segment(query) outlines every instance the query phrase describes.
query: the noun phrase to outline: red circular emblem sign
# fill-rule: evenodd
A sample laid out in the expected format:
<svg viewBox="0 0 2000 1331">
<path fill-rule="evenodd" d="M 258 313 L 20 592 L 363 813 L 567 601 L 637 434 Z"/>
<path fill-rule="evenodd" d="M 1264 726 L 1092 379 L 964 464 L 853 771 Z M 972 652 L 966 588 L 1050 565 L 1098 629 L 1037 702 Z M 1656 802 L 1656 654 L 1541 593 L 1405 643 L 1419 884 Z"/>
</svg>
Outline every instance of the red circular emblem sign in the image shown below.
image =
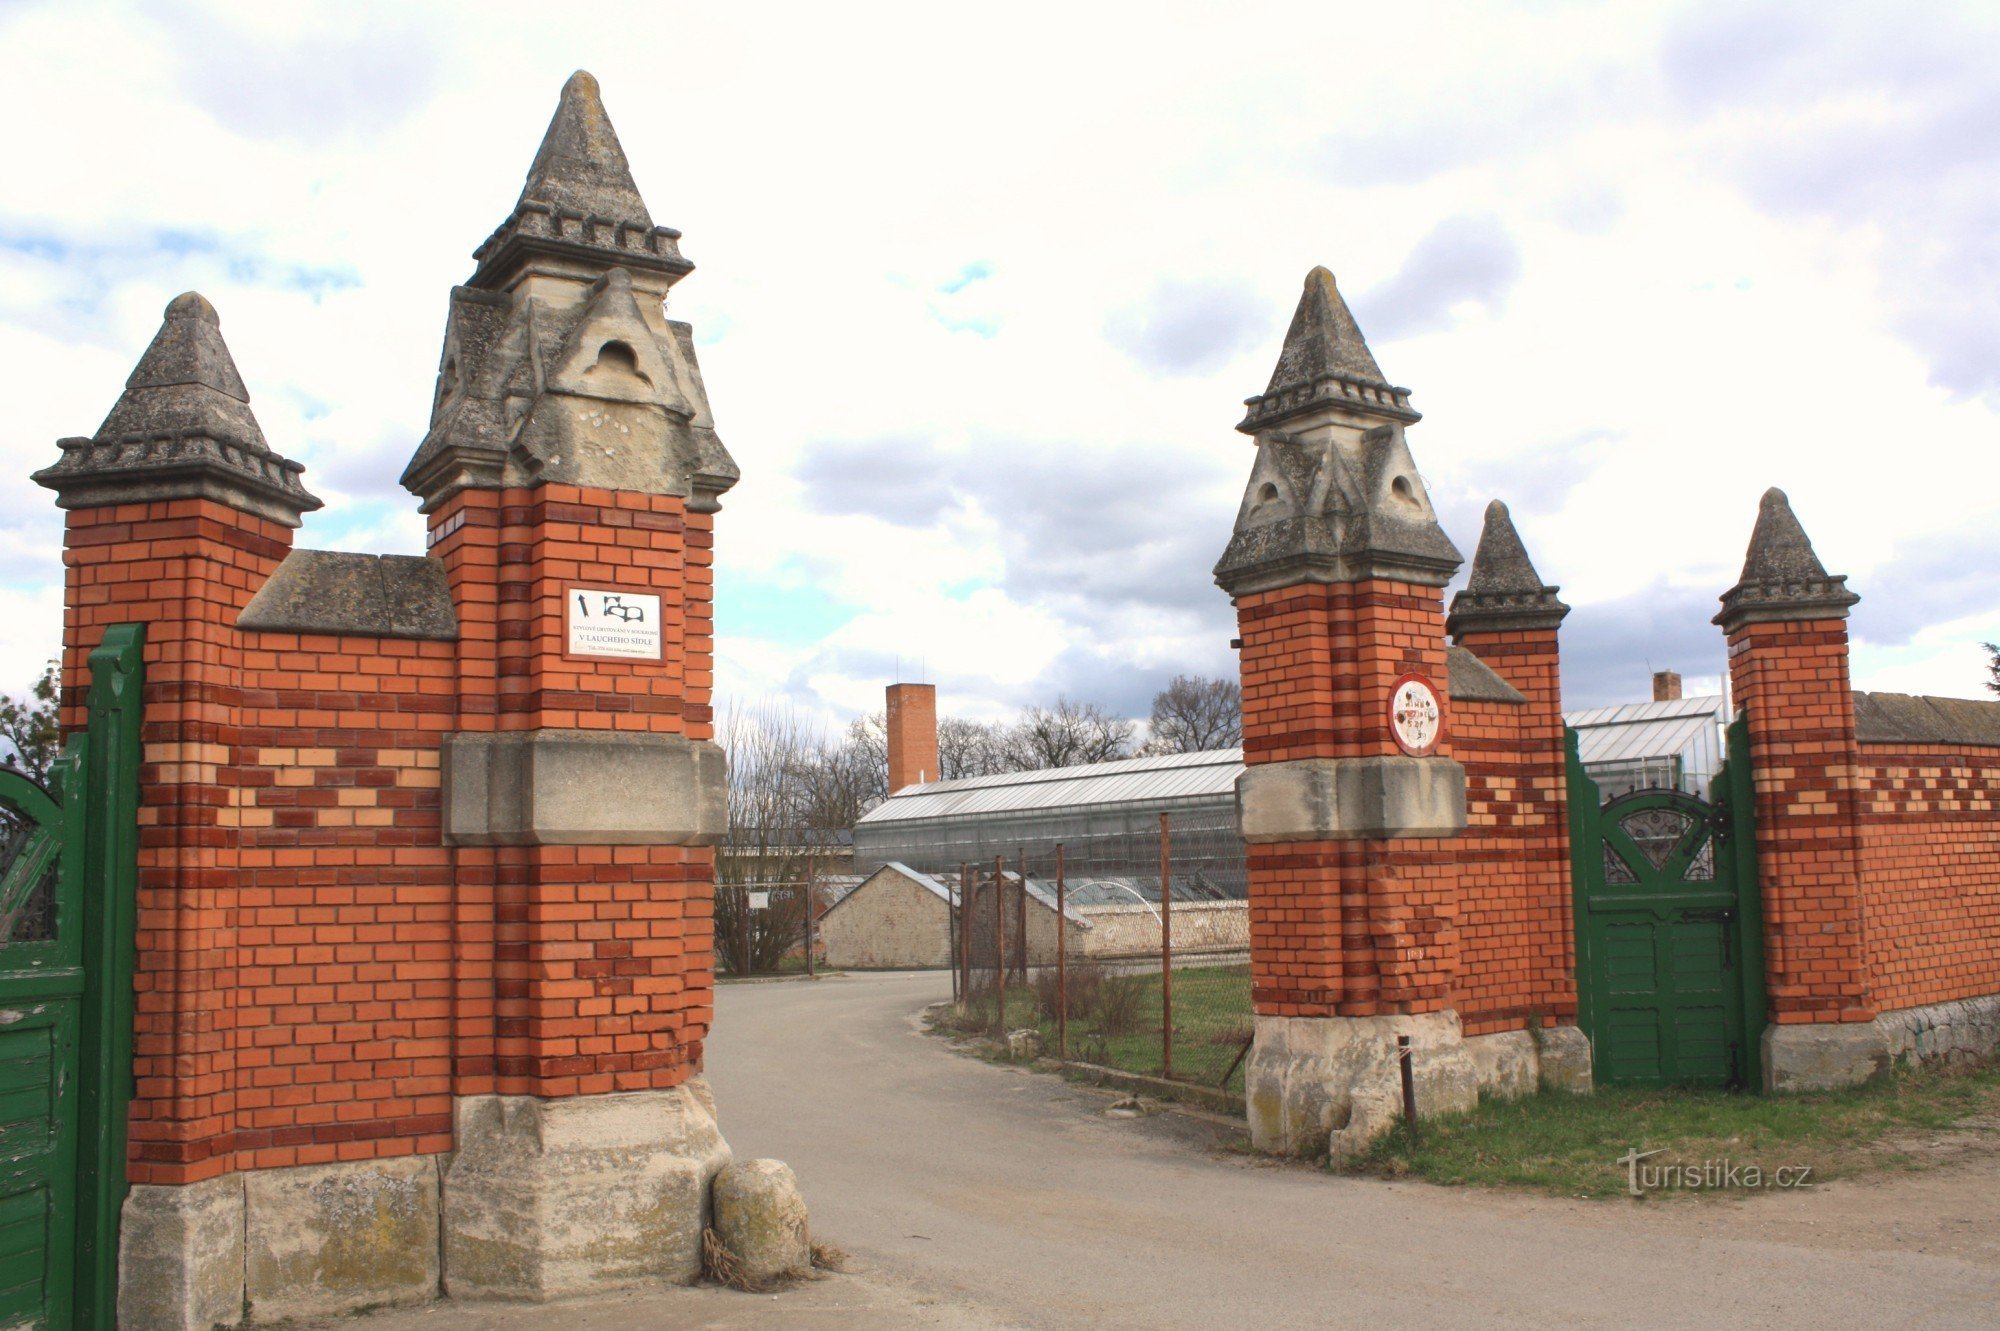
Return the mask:
<svg viewBox="0 0 2000 1331">
<path fill-rule="evenodd" d="M 1390 733 L 1398 747 L 1411 756 L 1427 756 L 1435 750 L 1443 732 L 1443 709 L 1439 695 L 1429 680 L 1420 674 L 1409 673 L 1398 679 L 1392 687 L 1389 700 Z"/>
</svg>

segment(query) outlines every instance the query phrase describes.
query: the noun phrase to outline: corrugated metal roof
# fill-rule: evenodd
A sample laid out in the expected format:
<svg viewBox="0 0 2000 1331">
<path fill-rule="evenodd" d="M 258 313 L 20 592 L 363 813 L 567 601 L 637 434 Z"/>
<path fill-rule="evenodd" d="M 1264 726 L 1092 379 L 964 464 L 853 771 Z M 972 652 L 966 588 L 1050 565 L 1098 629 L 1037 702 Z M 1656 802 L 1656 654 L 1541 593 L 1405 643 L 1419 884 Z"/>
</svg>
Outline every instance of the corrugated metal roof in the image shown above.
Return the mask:
<svg viewBox="0 0 2000 1331">
<path fill-rule="evenodd" d="M 923 784 L 902 789 L 857 821 L 864 824 L 1125 803 L 1157 805 L 1162 803 L 1228 795 L 1243 767 L 1240 748 L 1194 752 Z"/>
<path fill-rule="evenodd" d="M 1566 714 L 1565 721 L 1579 733 L 1579 757 L 1585 765 L 1670 757 L 1681 753 L 1706 731 L 1714 730 L 1724 719 L 1720 695 L 1687 698 L 1582 710 Z"/>
<path fill-rule="evenodd" d="M 1158 805 L 1185 800 L 1214 799 L 1229 796 L 1243 767 L 1241 749 L 1233 748 L 927 783 L 904 788 L 858 819 L 859 824 L 875 825 L 934 819 L 1125 804 Z M 1565 714 L 1565 721 L 1579 732 L 1580 756 L 1587 765 L 1680 754 L 1705 729 L 1722 721 L 1722 699 L 1716 695 L 1582 710 Z"/>
</svg>

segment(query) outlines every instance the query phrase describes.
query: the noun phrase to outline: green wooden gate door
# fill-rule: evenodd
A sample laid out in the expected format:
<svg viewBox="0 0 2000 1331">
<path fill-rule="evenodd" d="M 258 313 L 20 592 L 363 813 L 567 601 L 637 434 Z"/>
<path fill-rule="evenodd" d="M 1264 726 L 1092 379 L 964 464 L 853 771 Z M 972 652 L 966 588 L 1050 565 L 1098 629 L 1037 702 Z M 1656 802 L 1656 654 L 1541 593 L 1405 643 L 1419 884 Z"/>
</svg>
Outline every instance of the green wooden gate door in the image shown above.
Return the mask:
<svg viewBox="0 0 2000 1331">
<path fill-rule="evenodd" d="M 1755 881 L 1746 731 L 1740 722 L 1730 728 L 1728 762 L 1705 799 L 1677 790 L 1641 790 L 1600 805 L 1597 789 L 1577 761 L 1574 731 L 1570 736 L 1570 792 L 1580 1024 L 1593 1043 L 1594 1077 L 1599 1084 L 1753 1086 L 1759 1081 L 1757 1041 L 1763 1026 L 1763 974 Z"/>
<path fill-rule="evenodd" d="M 141 636 L 137 626 L 117 626 L 93 655 L 88 729 L 68 741 L 43 786 L 14 769 L 0 768 L 0 1328 L 105 1329 L 115 1326 L 117 1218 L 125 1190 L 125 1118 L 130 1098 L 133 935 Z"/>
</svg>

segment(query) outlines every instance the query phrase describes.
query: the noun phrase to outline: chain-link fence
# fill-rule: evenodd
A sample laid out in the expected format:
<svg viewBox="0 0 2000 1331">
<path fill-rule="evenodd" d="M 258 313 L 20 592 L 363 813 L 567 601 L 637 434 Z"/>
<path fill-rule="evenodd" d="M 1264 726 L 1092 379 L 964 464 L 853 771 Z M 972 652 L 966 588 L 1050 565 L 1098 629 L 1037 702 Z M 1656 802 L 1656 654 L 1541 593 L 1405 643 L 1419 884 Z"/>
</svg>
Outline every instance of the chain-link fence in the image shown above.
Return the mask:
<svg viewBox="0 0 2000 1331">
<path fill-rule="evenodd" d="M 1117 846 L 1048 844 L 959 869 L 952 919 L 957 1024 L 1002 1039 L 1021 1029 L 1037 1031 L 1044 1050 L 1062 1060 L 1241 1091 L 1241 1065 L 1253 1031 L 1243 845 L 1234 822 L 1201 813 L 1158 817 L 1151 838 L 1122 832 Z"/>
</svg>

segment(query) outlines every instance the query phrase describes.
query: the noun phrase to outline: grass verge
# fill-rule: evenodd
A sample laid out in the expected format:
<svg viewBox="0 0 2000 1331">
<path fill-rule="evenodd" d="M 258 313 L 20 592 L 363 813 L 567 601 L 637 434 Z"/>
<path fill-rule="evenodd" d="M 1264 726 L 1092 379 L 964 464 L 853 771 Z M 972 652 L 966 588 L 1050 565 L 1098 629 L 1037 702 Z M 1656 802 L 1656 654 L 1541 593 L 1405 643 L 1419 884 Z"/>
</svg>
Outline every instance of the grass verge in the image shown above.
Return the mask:
<svg viewBox="0 0 2000 1331">
<path fill-rule="evenodd" d="M 1402 1123 L 1365 1153 L 1339 1165 L 1342 1172 L 1422 1179 L 1432 1183 L 1514 1188 L 1587 1198 L 1626 1195 L 1633 1169 L 1679 1168 L 1670 1191 L 1746 1193 L 1754 1166 L 1759 1189 L 1772 1186 L 1776 1170 L 1807 1168 L 1809 1184 L 1884 1169 L 1917 1169 L 1927 1160 L 1900 1138 L 1985 1119 L 1981 1135 L 2000 1130 L 2000 1064 L 1965 1070 L 1900 1071 L 1855 1089 L 1769 1097 L 1722 1091 L 1609 1088 L 1582 1096 L 1553 1091 L 1510 1102 L 1487 1099 L 1469 1113 L 1424 1120 L 1414 1134 Z M 1722 1161 L 1739 1167 L 1735 1178 L 1703 1166 Z M 1620 1162 L 1627 1152 L 1659 1152 L 1634 1165 Z"/>
</svg>

